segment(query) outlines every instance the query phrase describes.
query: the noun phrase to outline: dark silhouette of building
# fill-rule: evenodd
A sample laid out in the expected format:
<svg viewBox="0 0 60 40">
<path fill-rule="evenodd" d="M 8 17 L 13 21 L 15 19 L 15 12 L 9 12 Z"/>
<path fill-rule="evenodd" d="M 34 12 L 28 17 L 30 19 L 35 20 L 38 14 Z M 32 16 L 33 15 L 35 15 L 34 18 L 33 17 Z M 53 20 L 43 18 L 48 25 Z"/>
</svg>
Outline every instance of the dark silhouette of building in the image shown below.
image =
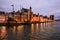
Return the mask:
<svg viewBox="0 0 60 40">
<path fill-rule="evenodd" d="M 54 15 L 50 15 L 50 20 L 54 20 Z"/>
</svg>

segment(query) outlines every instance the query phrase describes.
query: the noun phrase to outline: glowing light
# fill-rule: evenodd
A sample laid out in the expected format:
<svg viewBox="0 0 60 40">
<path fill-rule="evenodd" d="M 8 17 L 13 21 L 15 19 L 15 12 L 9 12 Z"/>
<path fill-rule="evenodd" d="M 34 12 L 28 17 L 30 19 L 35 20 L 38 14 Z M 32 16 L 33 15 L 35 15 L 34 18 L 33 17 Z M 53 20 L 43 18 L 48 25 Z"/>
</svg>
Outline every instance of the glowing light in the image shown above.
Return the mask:
<svg viewBox="0 0 60 40">
<path fill-rule="evenodd" d="M 13 29 L 14 32 L 16 30 L 16 26 L 14 26 Z"/>
<path fill-rule="evenodd" d="M 6 27 L 4 26 L 2 26 L 2 30 L 0 31 L 5 32 L 6 31 Z"/>
<path fill-rule="evenodd" d="M 4 26 L 2 26 L 1 33 L 1 38 L 4 38 L 6 36 L 7 32 L 6 31 L 6 27 Z"/>
<path fill-rule="evenodd" d="M 39 28 L 38 24 L 39 25 L 37 22 L 36 27 L 36 32 L 38 32 L 38 26 Z"/>
<path fill-rule="evenodd" d="M 34 24 L 31 24 L 31 33 L 34 33 Z"/>
<path fill-rule="evenodd" d="M 17 29 L 21 31 L 21 29 L 22 31 L 24 26 L 18 26 L 18 28 Z"/>
</svg>

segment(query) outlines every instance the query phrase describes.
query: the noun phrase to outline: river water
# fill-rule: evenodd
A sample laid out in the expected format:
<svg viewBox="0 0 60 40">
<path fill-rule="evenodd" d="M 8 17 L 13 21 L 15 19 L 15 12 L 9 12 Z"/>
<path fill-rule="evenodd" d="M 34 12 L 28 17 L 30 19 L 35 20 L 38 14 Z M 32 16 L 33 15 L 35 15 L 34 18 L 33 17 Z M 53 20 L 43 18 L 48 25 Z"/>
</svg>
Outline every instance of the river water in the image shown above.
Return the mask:
<svg viewBox="0 0 60 40">
<path fill-rule="evenodd" d="M 10 27 L 6 26 L 0 26 L 0 40 L 60 40 L 60 22 L 54 22 L 50 23 L 43 23 L 37 24 L 39 23 L 29 25 L 25 25 L 13 26 L 8 26 Z"/>
</svg>

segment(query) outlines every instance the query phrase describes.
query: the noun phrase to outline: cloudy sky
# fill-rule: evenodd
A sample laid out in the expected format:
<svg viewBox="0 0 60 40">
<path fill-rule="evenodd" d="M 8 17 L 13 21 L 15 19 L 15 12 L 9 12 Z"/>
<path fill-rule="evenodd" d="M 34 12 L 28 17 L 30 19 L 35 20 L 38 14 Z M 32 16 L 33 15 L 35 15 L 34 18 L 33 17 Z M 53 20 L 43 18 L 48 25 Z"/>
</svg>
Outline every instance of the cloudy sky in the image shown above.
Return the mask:
<svg viewBox="0 0 60 40">
<path fill-rule="evenodd" d="M 14 9 L 15 11 L 20 10 L 23 6 L 25 8 L 29 8 L 31 6 L 32 7 L 32 11 L 37 14 L 38 13 L 42 14 L 43 15 L 49 15 L 47 16 L 54 14 L 55 15 L 55 19 L 56 19 L 60 18 L 60 13 L 59 15 L 60 11 L 60 0 L 0 0 L 0 11 L 2 11 L 11 12 L 12 10 L 12 6 L 10 5 L 14 4 Z"/>
</svg>

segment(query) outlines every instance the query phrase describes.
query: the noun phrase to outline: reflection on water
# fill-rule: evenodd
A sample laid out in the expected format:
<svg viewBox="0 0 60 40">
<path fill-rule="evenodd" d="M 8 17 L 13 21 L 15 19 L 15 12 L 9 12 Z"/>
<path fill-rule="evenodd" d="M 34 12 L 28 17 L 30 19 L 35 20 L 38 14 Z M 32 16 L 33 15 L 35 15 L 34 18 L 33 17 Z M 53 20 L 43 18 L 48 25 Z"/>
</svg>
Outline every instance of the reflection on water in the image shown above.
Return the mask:
<svg viewBox="0 0 60 40">
<path fill-rule="evenodd" d="M 33 24 L 31 25 L 31 36 L 32 37 L 31 40 L 35 40 L 36 39 L 36 40 L 47 40 L 48 37 L 50 37 L 52 35 L 52 32 L 53 30 L 51 31 L 52 27 L 47 25 L 51 25 L 49 23 Z M 50 27 L 51 27 L 51 30 Z M 35 27 L 35 28 L 34 27 Z M 35 29 L 36 28 L 36 29 Z"/>
<path fill-rule="evenodd" d="M 55 23 L 57 22 L 53 23 L 43 23 L 37 24 L 39 23 L 29 25 L 25 25 L 13 26 L 10 27 L 6 26 L 0 26 L 0 40 L 56 40 L 54 39 L 59 40 L 60 38 L 60 31 L 59 33 L 60 28 L 59 25 L 60 23 L 59 22 Z"/>
<path fill-rule="evenodd" d="M 7 33 L 5 25 L 4 27 L 3 25 L 0 31 L 0 38 L 2 39 L 6 39 L 7 37 Z"/>
</svg>

